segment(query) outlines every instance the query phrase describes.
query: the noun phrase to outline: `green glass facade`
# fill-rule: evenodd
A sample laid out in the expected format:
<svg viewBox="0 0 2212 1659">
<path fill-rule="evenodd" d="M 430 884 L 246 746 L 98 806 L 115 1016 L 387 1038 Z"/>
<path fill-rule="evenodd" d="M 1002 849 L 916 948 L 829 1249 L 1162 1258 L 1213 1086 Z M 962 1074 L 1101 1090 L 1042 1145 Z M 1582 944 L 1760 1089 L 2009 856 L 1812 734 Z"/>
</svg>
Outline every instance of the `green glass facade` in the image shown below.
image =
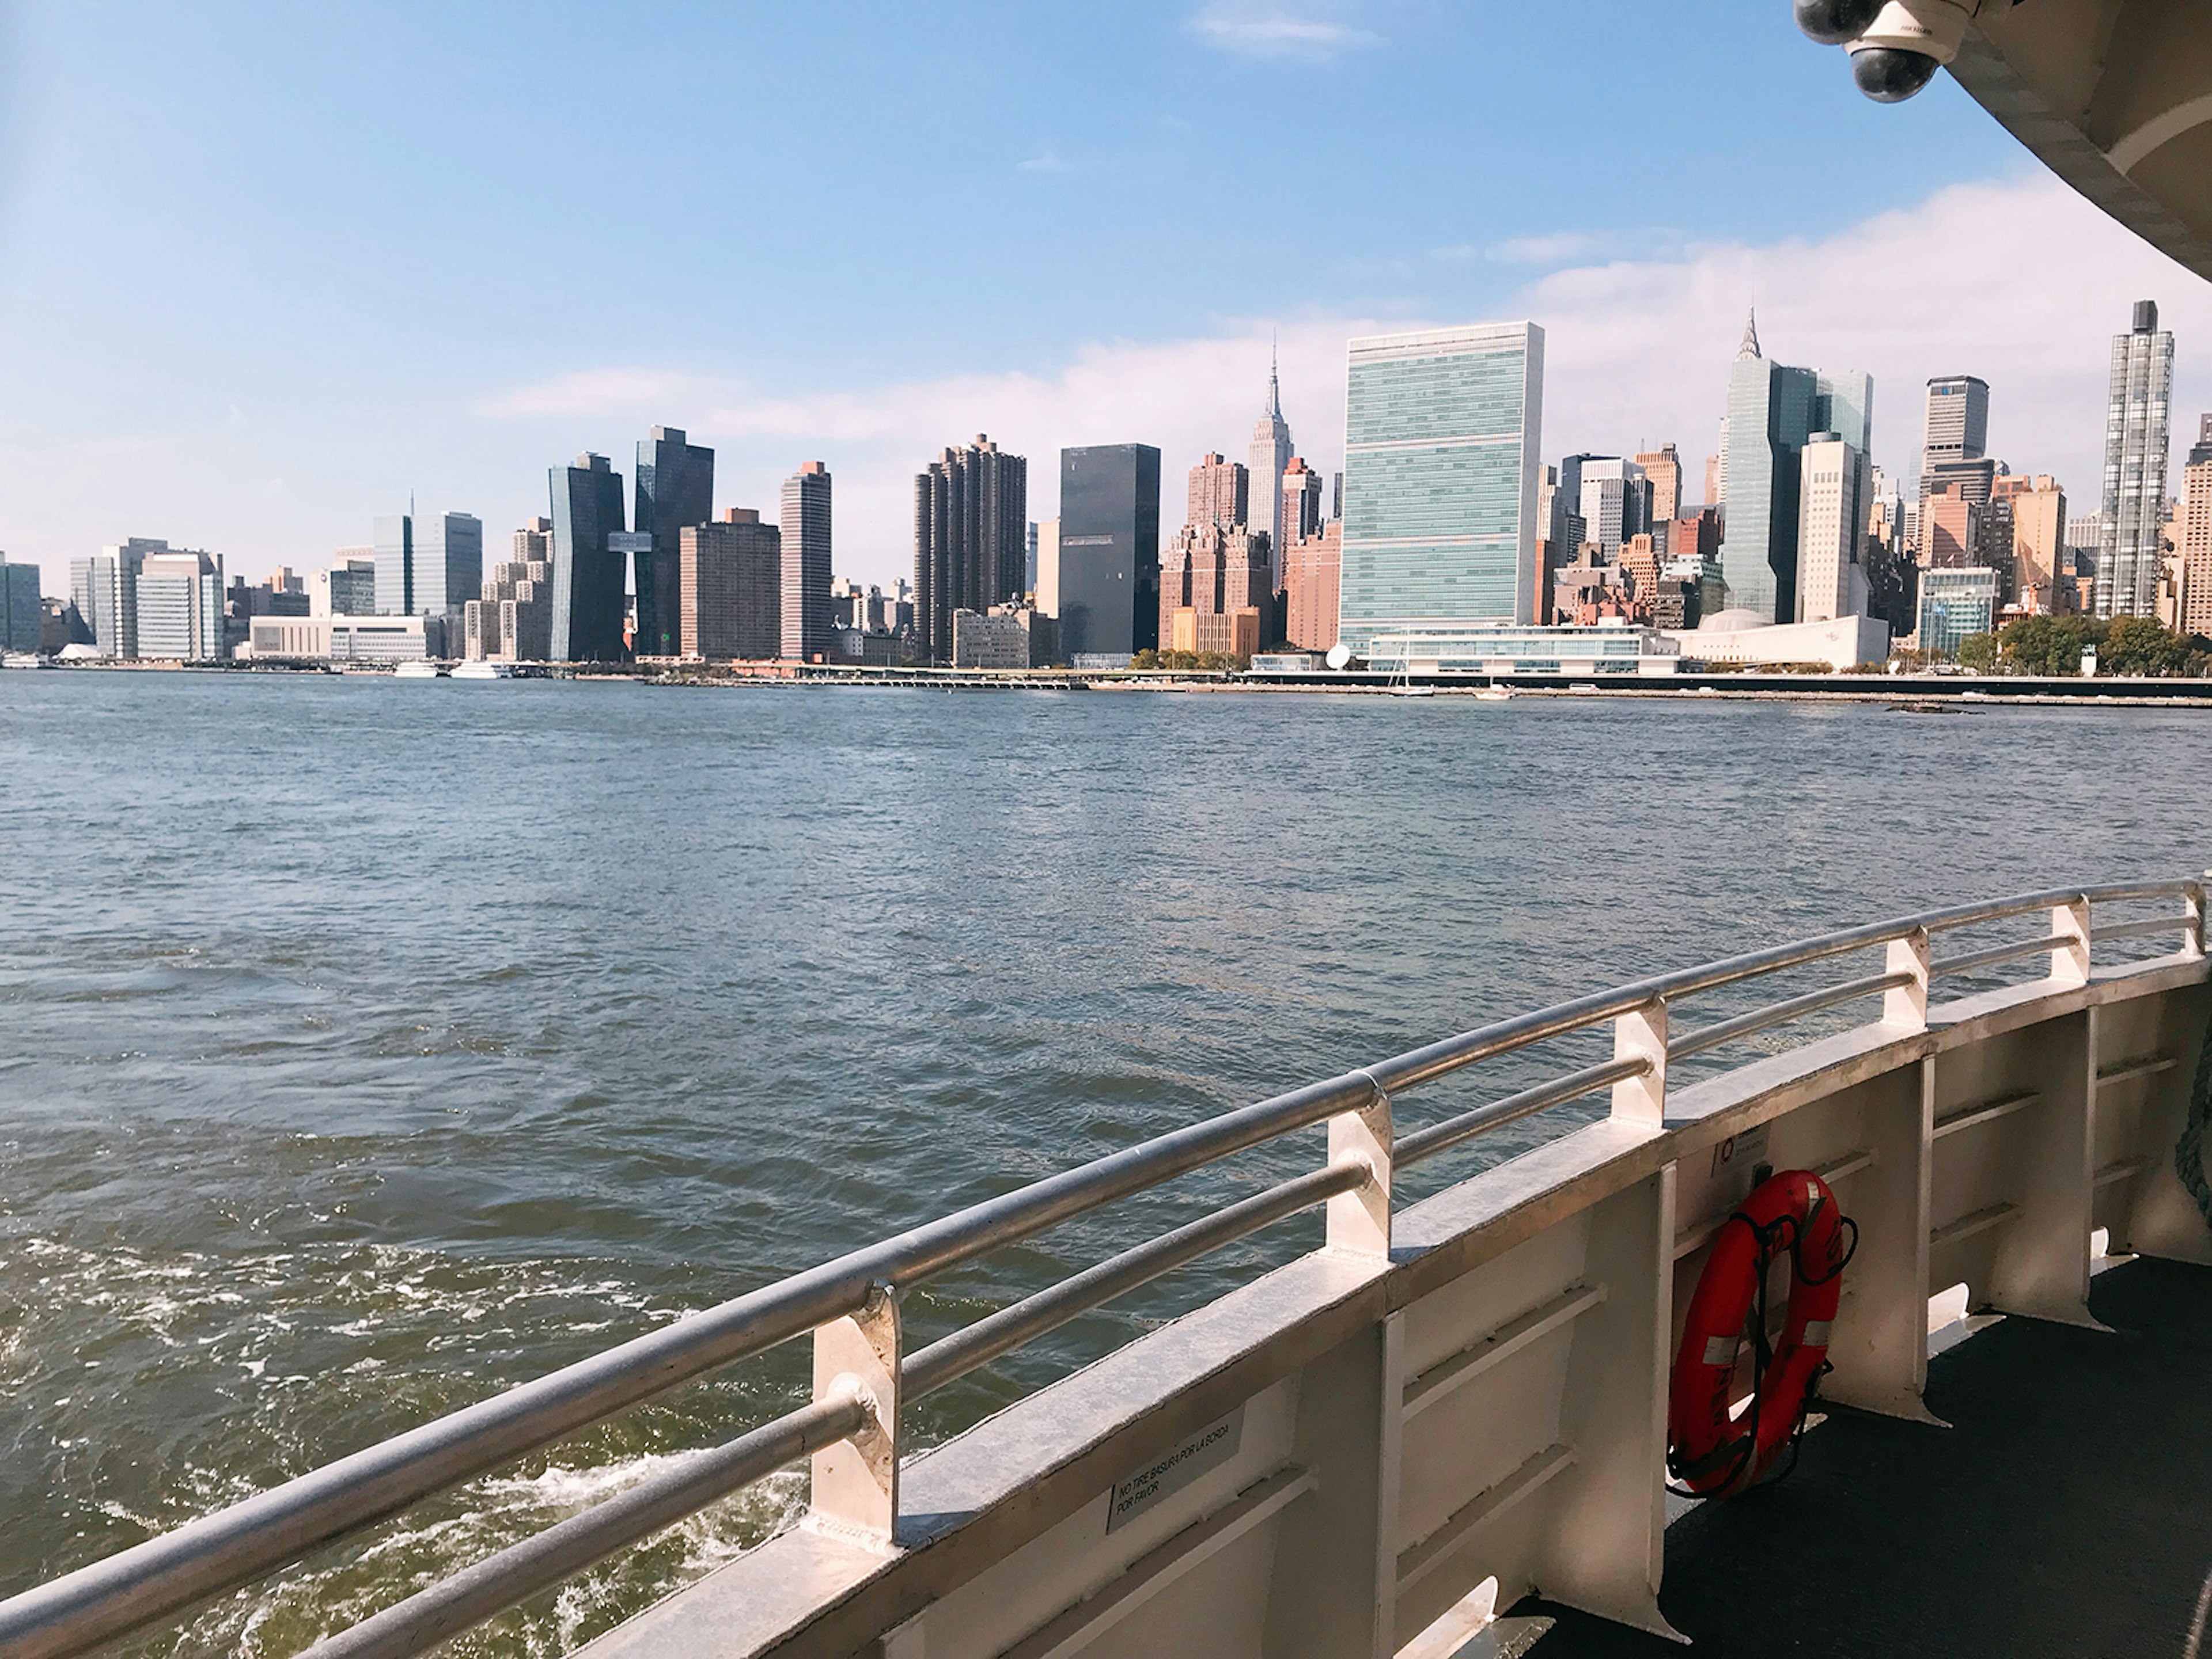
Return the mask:
<svg viewBox="0 0 2212 1659">
<path fill-rule="evenodd" d="M 1362 656 L 1377 632 L 1480 621 L 1534 621 L 1536 501 L 1543 362 L 1543 331 L 1532 324 L 1511 324 L 1355 339 L 1350 343 L 1340 637 Z"/>
</svg>

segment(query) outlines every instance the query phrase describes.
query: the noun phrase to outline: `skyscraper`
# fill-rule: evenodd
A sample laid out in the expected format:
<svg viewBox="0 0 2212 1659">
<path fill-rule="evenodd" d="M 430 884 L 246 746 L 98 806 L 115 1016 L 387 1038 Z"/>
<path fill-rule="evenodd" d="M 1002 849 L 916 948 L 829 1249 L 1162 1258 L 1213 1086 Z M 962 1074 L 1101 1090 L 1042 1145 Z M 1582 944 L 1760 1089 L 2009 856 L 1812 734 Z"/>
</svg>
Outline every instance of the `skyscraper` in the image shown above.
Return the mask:
<svg viewBox="0 0 2212 1659">
<path fill-rule="evenodd" d="M 1149 445 L 1126 444 L 1063 449 L 1060 459 L 1060 650 L 1066 657 L 1120 657 L 1163 644 L 1158 634 L 1162 583 L 1159 526 L 1160 452 Z"/>
<path fill-rule="evenodd" d="M 139 568 L 137 583 L 137 655 L 142 658 L 186 661 L 214 659 L 226 655 L 223 625 L 223 578 L 221 561 L 202 551 L 166 550 L 147 554 Z"/>
<path fill-rule="evenodd" d="M 553 605 L 548 659 L 556 661 L 621 661 L 624 655 L 625 574 L 623 554 L 609 539 L 624 534 L 622 476 L 612 472 L 606 456 L 586 453 L 573 466 L 551 468 L 549 472 L 553 539 Z"/>
<path fill-rule="evenodd" d="M 2130 333 L 2114 336 L 2111 350 L 2100 548 L 2095 585 L 2095 606 L 2099 617 L 2155 616 L 2166 497 L 2170 399 L 2174 357 L 2174 336 L 2158 329 L 2155 301 L 2136 302 Z"/>
<path fill-rule="evenodd" d="M 1276 588 L 1282 586 L 1280 555 L 1285 532 L 1282 513 L 1281 477 L 1294 453 L 1291 433 L 1281 412 L 1277 364 L 1272 351 L 1267 398 L 1255 430 L 1249 453 L 1249 489 L 1247 523 L 1269 537 L 1272 581 Z"/>
<path fill-rule="evenodd" d="M 378 516 L 374 519 L 372 542 L 375 568 L 375 598 L 379 615 L 415 615 L 413 517 L 410 514 Z"/>
<path fill-rule="evenodd" d="M 830 589 L 832 579 L 832 479 L 824 462 L 806 461 L 782 486 L 781 540 L 781 655 L 786 659 L 806 663 L 827 655 L 833 628 Z M 1026 557 L 1025 500 L 1012 521 L 1018 549 L 1012 574 L 1018 593 Z"/>
<path fill-rule="evenodd" d="M 1211 520 L 1188 525 L 1171 540 L 1161 561 L 1158 610 L 1152 632 L 1161 648 L 1245 657 L 1261 649 L 1265 623 L 1273 610 L 1272 574 L 1265 538 L 1246 526 L 1230 526 Z"/>
<path fill-rule="evenodd" d="M 915 478 L 915 611 L 921 654 L 925 659 L 947 665 L 952 661 L 951 617 L 956 610 L 988 611 L 992 605 L 1018 597 L 1025 559 L 1026 458 L 1003 452 L 980 434 L 972 446 L 946 450 Z"/>
<path fill-rule="evenodd" d="M 637 445 L 632 532 L 650 538 L 650 550 L 637 556 L 635 564 L 636 629 L 634 648 L 637 656 L 672 657 L 681 653 L 680 534 L 684 528 L 708 522 L 713 515 L 714 450 L 689 443 L 684 429 L 655 425 Z"/>
<path fill-rule="evenodd" d="M 1243 464 L 1229 462 L 1219 453 L 1208 452 L 1189 472 L 1186 525 L 1196 526 L 1215 522 L 1227 528 L 1249 522 L 1249 470 Z"/>
<path fill-rule="evenodd" d="M 2051 475 L 2008 476 L 1996 480 L 1996 497 L 2006 501 L 2010 513 L 2011 554 L 2009 562 L 2012 590 L 2017 601 L 2034 613 L 2053 612 L 2061 607 L 2058 585 L 2065 568 L 2066 500 L 2063 491 Z"/>
<path fill-rule="evenodd" d="M 43 623 L 40 567 L 34 564 L 11 563 L 0 557 L 0 649 L 20 652 L 34 652 L 39 649 Z"/>
<path fill-rule="evenodd" d="M 1860 556 L 1869 514 L 1869 465 L 1863 450 L 1839 434 L 1825 430 L 1811 434 L 1802 453 L 1797 622 L 1824 622 L 1866 613 L 1869 587 Z"/>
<path fill-rule="evenodd" d="M 2201 416 L 2199 440 L 2186 454 L 2177 545 L 2182 562 L 2184 592 L 2180 631 L 2190 635 L 2212 635 L 2212 413 Z"/>
<path fill-rule="evenodd" d="M 1293 457 L 1283 473 L 1281 519 L 1285 550 L 1302 539 L 1318 534 L 1324 516 L 1322 511 L 1322 485 L 1321 476 L 1308 465 L 1302 458 Z M 1277 569 L 1283 568 L 1284 560 L 1279 556 L 1272 562 Z"/>
<path fill-rule="evenodd" d="M 1979 459 L 1986 453 L 1990 389 L 1984 381 L 1975 376 L 1951 376 L 1929 380 L 1927 388 L 1923 453 L 1923 469 L 1945 461 Z"/>
<path fill-rule="evenodd" d="M 783 603 L 784 539 L 777 526 L 762 524 L 757 510 L 731 507 L 717 520 L 684 528 L 680 535 L 681 654 L 690 658 L 766 660 L 783 655 L 785 606 Z"/>
<path fill-rule="evenodd" d="M 1814 432 L 1832 433 L 1865 457 L 1870 435 L 1872 391 L 1871 378 L 1857 372 L 1830 376 L 1766 360 L 1761 352 L 1753 318 L 1731 368 L 1724 446 L 1723 490 L 1725 506 L 1720 555 L 1730 608 L 1751 610 L 1770 623 L 1791 623 L 1800 617 L 1798 534 L 1802 514 L 1802 451 Z"/>
<path fill-rule="evenodd" d="M 1544 349 L 1544 331 L 1534 324 L 1517 322 L 1352 339 L 1348 352 L 1346 501 L 1342 543 L 1341 638 L 1360 655 L 1377 632 L 1480 620 L 1533 621 Z"/>
<path fill-rule="evenodd" d="M 1565 458 L 1561 465 L 1561 483 L 1572 478 L 1577 493 L 1576 511 L 1583 521 L 1583 540 L 1601 546 L 1608 556 L 1617 554 L 1626 540 L 1650 529 L 1651 491 L 1640 465 L 1617 457 L 1583 454 Z"/>
<path fill-rule="evenodd" d="M 470 600 L 478 598 L 483 578 L 482 523 L 475 515 L 448 512 L 413 524 L 411 614 L 441 616 L 457 623 L 461 608 Z"/>
<path fill-rule="evenodd" d="M 90 608 L 83 612 L 100 656 L 127 660 L 139 656 L 137 602 L 139 575 L 147 557 L 171 552 L 165 539 L 131 538 L 123 544 L 104 548 L 87 562 L 86 594 Z"/>
<path fill-rule="evenodd" d="M 1669 442 L 1655 450 L 1640 453 L 1633 458 L 1636 465 L 1642 470 L 1650 486 L 1649 526 L 1662 551 L 1665 550 L 1667 536 L 1673 521 L 1680 515 L 1682 468 L 1677 446 Z"/>
</svg>

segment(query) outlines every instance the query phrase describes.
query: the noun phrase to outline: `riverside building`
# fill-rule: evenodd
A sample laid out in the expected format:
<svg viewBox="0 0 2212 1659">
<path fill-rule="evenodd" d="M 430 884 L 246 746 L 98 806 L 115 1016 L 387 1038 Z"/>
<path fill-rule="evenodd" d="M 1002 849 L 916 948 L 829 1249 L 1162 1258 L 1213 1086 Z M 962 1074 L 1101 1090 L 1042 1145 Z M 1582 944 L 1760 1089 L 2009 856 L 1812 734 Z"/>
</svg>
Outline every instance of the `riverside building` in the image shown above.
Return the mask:
<svg viewBox="0 0 2212 1659">
<path fill-rule="evenodd" d="M 1124 444 L 1063 449 L 1060 458 L 1060 511 L 1058 538 L 1060 651 L 1078 667 L 1125 666 L 1133 652 L 1160 647 L 1162 568 L 1159 533 L 1159 450 L 1146 444 Z"/>
<path fill-rule="evenodd" d="M 972 446 L 945 449 L 915 480 L 915 606 L 921 657 L 926 661 L 950 663 L 952 653 L 951 618 L 957 610 L 988 611 L 991 605 L 1019 597 L 1026 554 L 1026 461 L 978 434 Z M 1157 516 L 1157 468 L 1155 465 L 1155 523 Z"/>
<path fill-rule="evenodd" d="M 2199 437 L 2186 456 L 2176 541 L 2185 580 L 2180 631 L 2190 635 L 2212 635 L 2212 413 L 2201 416 Z"/>
<path fill-rule="evenodd" d="M 783 536 L 778 526 L 762 523 L 757 510 L 731 507 L 717 520 L 684 528 L 680 538 L 681 654 L 694 659 L 771 660 L 782 656 L 786 611 L 781 591 L 787 563 Z"/>
<path fill-rule="evenodd" d="M 1794 623 L 1799 617 L 1802 451 L 1814 433 L 1833 434 L 1864 455 L 1870 448 L 1872 379 L 1857 372 L 1830 376 L 1764 358 L 1753 318 L 1749 320 L 1730 374 L 1723 459 L 1725 514 L 1720 555 L 1732 608 L 1754 611 L 1771 623 Z"/>
<path fill-rule="evenodd" d="M 1171 542 L 1160 560 L 1158 607 L 1154 637 L 1162 649 L 1249 657 L 1259 649 L 1273 601 L 1267 538 L 1243 526 L 1225 526 L 1211 520 L 1186 526 Z"/>
<path fill-rule="evenodd" d="M 2000 574 L 1991 568 L 1971 567 L 1923 569 L 1920 575 L 1917 641 L 1920 650 L 1930 656 L 1947 659 L 1955 657 L 1961 641 L 1972 635 L 1990 632 L 1999 597 Z"/>
<path fill-rule="evenodd" d="M 1349 343 L 1345 510 L 1342 540 L 1340 638 L 1363 655 L 1377 635 L 1488 623 L 1534 621 L 1544 340 L 1541 328 L 1524 321 L 1357 338 Z"/>
<path fill-rule="evenodd" d="M 1862 542 L 1870 514 L 1869 462 L 1865 452 L 1836 433 L 1824 432 L 1810 435 L 1801 456 L 1800 578 L 1796 622 L 1821 622 L 1863 613 L 1868 609 L 1869 586 L 1860 556 Z"/>
<path fill-rule="evenodd" d="M 623 482 L 603 455 L 586 452 L 572 466 L 550 469 L 553 552 L 553 604 L 549 641 L 548 660 L 617 662 L 624 658 L 625 573 L 623 551 L 613 538 L 624 537 Z"/>
<path fill-rule="evenodd" d="M 2135 304 L 2130 332 L 2113 337 L 2110 358 L 2102 507 L 2095 588 L 2095 611 L 2100 617 L 2154 616 L 2166 514 L 2171 390 L 2175 350 L 2172 333 L 2159 330 L 2156 302 L 2144 300 Z"/>
<path fill-rule="evenodd" d="M 1325 652 L 1338 642 L 1342 559 L 1342 520 L 1332 519 L 1314 535 L 1300 539 L 1285 550 L 1284 560 L 1284 590 L 1285 635 L 1288 643 L 1310 652 Z"/>
<path fill-rule="evenodd" d="M 40 575 L 38 565 L 8 562 L 0 557 L 0 649 L 18 652 L 37 652 L 40 647 L 44 616 L 40 591 Z"/>
<path fill-rule="evenodd" d="M 637 446 L 631 533 L 647 538 L 647 547 L 635 555 L 635 586 L 636 616 L 633 649 L 639 657 L 673 657 L 681 653 L 680 538 L 684 528 L 706 523 L 712 516 L 714 451 L 690 443 L 684 429 L 655 425 Z"/>
<path fill-rule="evenodd" d="M 781 487 L 780 599 L 780 655 L 799 663 L 825 660 L 834 628 L 830 588 L 832 579 L 832 479 L 823 461 L 806 461 Z M 1023 562 L 1028 557 L 1025 502 L 1016 509 L 1015 524 L 1022 527 Z"/>
</svg>

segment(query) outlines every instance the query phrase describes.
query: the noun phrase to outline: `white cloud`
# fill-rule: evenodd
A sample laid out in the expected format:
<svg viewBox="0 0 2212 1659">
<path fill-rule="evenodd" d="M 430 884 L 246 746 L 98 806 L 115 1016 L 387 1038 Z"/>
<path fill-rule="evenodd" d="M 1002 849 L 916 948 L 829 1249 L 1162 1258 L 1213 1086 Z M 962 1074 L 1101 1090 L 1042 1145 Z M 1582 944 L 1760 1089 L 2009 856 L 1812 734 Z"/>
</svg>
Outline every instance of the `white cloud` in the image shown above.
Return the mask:
<svg viewBox="0 0 2212 1659">
<path fill-rule="evenodd" d="M 1756 301 L 1765 349 L 1781 361 L 1875 375 L 1876 459 L 1904 474 L 1917 453 L 1923 382 L 1936 374 L 1978 373 L 1992 385 L 1991 448 L 2019 471 L 2055 471 L 2087 510 L 2100 472 L 2106 342 L 2137 297 L 2155 297 L 2183 345 L 2174 421 L 2177 459 L 2212 396 L 2205 347 L 2212 339 L 2212 291 L 2053 182 L 2040 178 L 1958 186 L 1818 241 L 1712 245 L 1663 258 L 1624 259 L 1553 272 L 1479 310 L 1483 316 L 1537 320 L 1547 331 L 1545 455 L 1679 443 L 1698 491 L 1747 305 Z M 1242 456 L 1264 392 L 1269 323 L 1243 320 L 1199 337 L 1091 343 L 1059 369 L 957 376 L 816 392 L 623 369 L 568 375 L 493 400 L 501 412 L 676 420 L 718 448 L 719 495 L 726 501 L 771 505 L 778 480 L 801 459 L 820 455 L 836 474 L 840 573 L 882 580 L 909 566 L 911 476 L 939 449 L 983 432 L 1031 459 L 1031 515 L 1054 512 L 1060 447 L 1139 441 L 1163 449 L 1163 497 L 1171 522 L 1188 467 L 1209 447 Z M 1457 306 L 1448 317 L 1304 315 L 1281 325 L 1284 404 L 1301 452 L 1325 473 L 1340 465 L 1346 337 L 1470 317 Z"/>
<path fill-rule="evenodd" d="M 1882 214 L 1825 239 L 1758 246 L 1714 244 L 1665 260 L 1622 261 L 1546 275 L 1517 296 L 1513 311 L 1543 323 L 1547 337 L 1546 453 L 1621 449 L 1642 441 L 1677 441 L 1696 474 L 1714 443 L 1728 373 L 1749 305 L 1757 302 L 1760 339 L 1768 356 L 1829 370 L 1863 369 L 1875 376 L 1875 458 L 1899 474 L 1916 470 L 1925 380 L 1940 374 L 1977 373 L 1991 385 L 1990 450 L 2020 471 L 2054 472 L 2083 510 L 2094 509 L 2100 466 L 2108 337 L 2127 326 L 2131 301 L 2154 297 L 2181 349 L 2175 400 L 2177 455 L 2212 392 L 2203 365 L 2212 335 L 2212 289 L 2125 232 L 2057 181 L 2039 174 L 2018 181 L 1954 185 L 1914 206 Z"/>
<path fill-rule="evenodd" d="M 2108 340 L 2138 298 L 2156 298 L 2181 347 L 2174 398 L 2174 471 L 2212 397 L 2212 290 L 2041 174 L 2016 181 L 1959 185 L 1817 240 L 1681 247 L 1550 271 L 1505 293 L 1481 289 L 1508 269 L 1486 258 L 1418 262 L 1428 284 L 1392 315 L 1313 312 L 1281 323 L 1283 401 L 1302 453 L 1324 473 L 1340 465 L 1346 337 L 1442 321 L 1529 318 L 1547 331 L 1543 453 L 1616 452 L 1674 441 L 1699 486 L 1747 304 L 1757 301 L 1762 343 L 1780 361 L 1874 374 L 1876 459 L 1903 476 L 1917 452 L 1923 381 L 1936 374 L 1978 373 L 1992 386 L 1991 449 L 2019 471 L 2055 472 L 2080 511 L 2096 506 Z M 507 513 L 543 512 L 543 466 L 588 445 L 624 460 L 647 424 L 672 422 L 717 449 L 718 503 L 774 507 L 780 483 L 802 459 L 825 459 L 836 477 L 838 573 L 879 581 L 911 569 L 911 477 L 938 450 L 983 432 L 1031 459 L 1031 516 L 1056 511 L 1057 453 L 1064 446 L 1143 441 L 1161 447 L 1166 519 L 1176 520 L 1186 470 L 1204 449 L 1243 454 L 1265 390 L 1270 321 L 1241 319 L 1173 338 L 1091 342 L 1060 362 L 994 373 L 819 386 L 708 375 L 652 364 L 575 368 L 477 403 L 477 432 L 456 431 L 438 477 L 420 477 L 425 506 L 449 502 L 483 513 L 496 539 Z M 66 559 L 127 534 L 153 534 L 227 553 L 236 572 L 315 562 L 382 506 L 349 459 L 360 439 L 328 434 L 279 451 L 265 421 L 243 430 L 218 406 L 199 428 L 0 451 L 0 548 L 45 559 L 50 592 L 66 592 Z"/>
<path fill-rule="evenodd" d="M 1036 173 L 1062 173 L 1069 170 L 1070 164 L 1049 149 L 1016 164 L 1018 170 Z"/>
<path fill-rule="evenodd" d="M 1323 62 L 1347 51 L 1379 45 L 1382 38 L 1371 32 L 1328 18 L 1294 15 L 1279 9 L 1259 10 L 1242 6 L 1215 4 L 1203 9 L 1191 19 L 1190 28 L 1202 39 L 1224 50 L 1241 55 L 1267 58 L 1296 57 Z"/>
</svg>

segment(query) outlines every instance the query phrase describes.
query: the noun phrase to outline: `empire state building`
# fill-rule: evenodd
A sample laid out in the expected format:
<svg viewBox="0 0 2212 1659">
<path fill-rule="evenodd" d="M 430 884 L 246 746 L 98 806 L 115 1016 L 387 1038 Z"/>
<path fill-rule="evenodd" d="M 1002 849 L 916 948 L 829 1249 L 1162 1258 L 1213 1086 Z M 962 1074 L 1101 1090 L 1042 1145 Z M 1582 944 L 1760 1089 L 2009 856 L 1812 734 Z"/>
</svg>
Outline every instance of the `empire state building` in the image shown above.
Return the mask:
<svg viewBox="0 0 2212 1659">
<path fill-rule="evenodd" d="M 1279 592 L 1283 586 L 1283 477 L 1294 453 L 1291 433 L 1281 411 L 1276 358 L 1272 352 L 1269 384 L 1261 416 L 1255 426 L 1249 453 L 1249 523 L 1250 529 L 1266 532 L 1269 538 L 1269 562 L 1273 588 Z"/>
</svg>

